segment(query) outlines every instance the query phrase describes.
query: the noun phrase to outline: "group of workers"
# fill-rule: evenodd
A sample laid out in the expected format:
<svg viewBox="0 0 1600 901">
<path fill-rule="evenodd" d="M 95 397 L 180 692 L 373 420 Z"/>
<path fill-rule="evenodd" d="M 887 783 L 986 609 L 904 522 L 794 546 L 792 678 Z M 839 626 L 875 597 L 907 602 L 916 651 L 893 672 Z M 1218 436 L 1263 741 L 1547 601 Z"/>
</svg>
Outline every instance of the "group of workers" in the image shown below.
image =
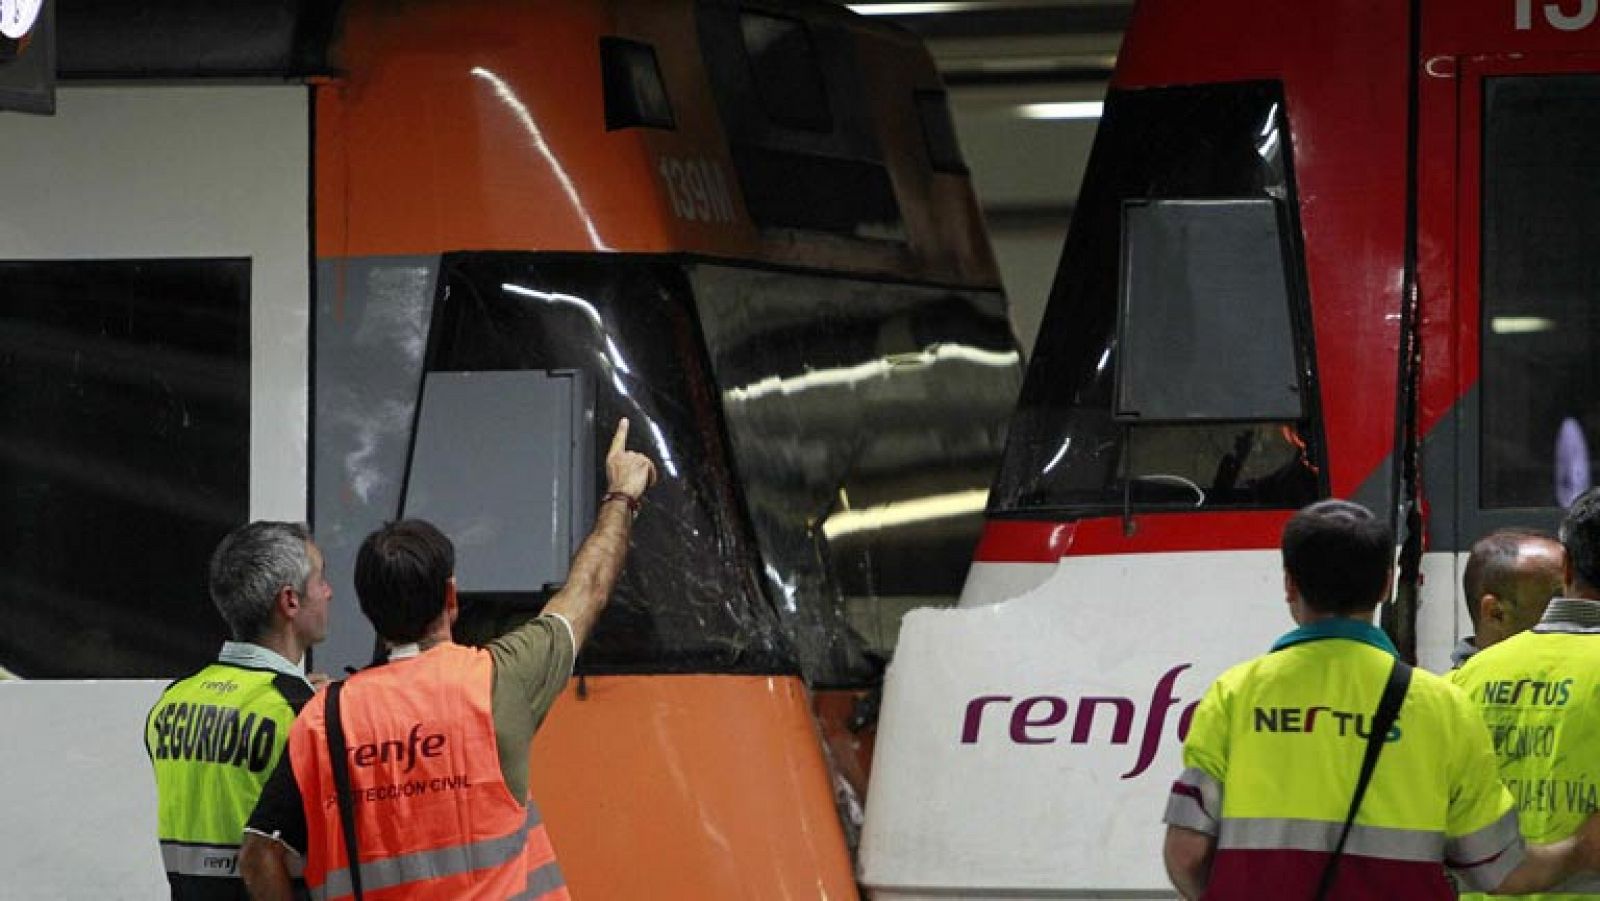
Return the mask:
<svg viewBox="0 0 1600 901">
<path fill-rule="evenodd" d="M 1166 810 L 1165 864 L 1173 884 L 1186 899 L 1451 899 L 1459 892 L 1600 898 L 1600 696 L 1600 489 L 1591 489 L 1571 504 L 1557 539 L 1531 530 L 1498 531 L 1475 543 L 1462 578 L 1475 635 L 1461 641 L 1453 656 L 1456 668 L 1443 677 L 1409 668 L 1371 617 L 1393 587 L 1394 538 L 1388 525 L 1357 504 L 1334 499 L 1313 504 L 1291 517 L 1281 538 L 1285 597 L 1296 628 L 1279 639 L 1268 654 L 1226 670 L 1196 706 Z"/>
<path fill-rule="evenodd" d="M 403 888 L 407 897 L 562 899 L 566 886 L 529 790 L 529 750 L 533 735 L 570 677 L 575 657 L 607 602 L 626 555 L 631 525 L 656 471 L 647 456 L 627 450 L 628 420 L 620 421 L 605 460 L 608 485 L 593 528 L 574 556 L 567 579 L 537 617 L 481 648 L 456 644 L 450 634 L 458 612 L 453 545 L 436 527 L 417 519 L 391 523 L 369 535 L 359 549 L 353 578 L 360 608 L 388 649 L 387 660 L 335 683 L 305 672 L 306 651 L 328 634 L 331 594 L 318 548 L 302 525 L 256 521 L 222 540 L 209 563 L 209 591 L 231 634 L 214 663 L 166 688 L 147 718 L 146 744 L 156 775 L 160 847 L 173 899 L 255 899 L 340 898 Z"/>
<path fill-rule="evenodd" d="M 1574 502 L 1556 540 L 1533 531 L 1498 531 L 1475 544 L 1463 578 L 1475 633 L 1455 649 L 1456 669 L 1443 678 L 1406 666 L 1371 616 L 1392 589 L 1394 537 L 1386 523 L 1351 501 L 1324 500 L 1295 513 L 1282 532 L 1284 594 L 1296 627 L 1267 653 L 1224 672 L 1195 707 L 1166 812 L 1165 862 L 1173 883 L 1186 898 L 1451 899 L 1458 891 L 1600 896 L 1600 638 L 1600 488 Z M 570 676 L 575 656 L 603 610 L 626 557 L 631 522 L 656 472 L 647 456 L 626 450 L 628 422 L 622 419 L 606 456 L 608 491 L 563 585 L 537 617 L 481 648 L 455 644 L 450 633 L 458 611 L 452 542 L 426 521 L 393 522 L 367 536 L 356 558 L 354 581 L 360 607 L 388 649 L 387 660 L 333 684 L 305 672 L 306 652 L 327 635 L 332 592 L 311 534 L 295 523 L 254 522 L 226 536 L 209 562 L 210 593 L 232 636 L 213 663 L 166 689 L 147 718 L 146 741 L 157 783 L 160 847 L 174 899 L 342 898 L 405 887 L 407 897 L 565 899 L 565 882 L 529 791 L 528 755 L 533 735 Z"/>
</svg>

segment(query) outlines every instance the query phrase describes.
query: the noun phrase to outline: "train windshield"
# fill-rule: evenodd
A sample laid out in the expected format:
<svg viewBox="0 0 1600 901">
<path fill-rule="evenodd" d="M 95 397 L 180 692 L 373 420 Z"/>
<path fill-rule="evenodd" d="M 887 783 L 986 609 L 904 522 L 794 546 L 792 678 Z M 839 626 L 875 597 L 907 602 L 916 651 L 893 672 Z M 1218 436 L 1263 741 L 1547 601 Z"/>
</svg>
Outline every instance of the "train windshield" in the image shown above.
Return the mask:
<svg viewBox="0 0 1600 901">
<path fill-rule="evenodd" d="M 1003 444 L 1003 430 L 1021 375 L 1000 296 L 751 269 L 671 258 L 475 253 L 446 256 L 427 367 L 430 373 L 519 370 L 575 371 L 587 374 L 596 433 L 592 454 L 598 484 L 609 425 L 624 415 L 634 421 L 633 444 L 656 458 L 662 478 L 635 530 L 629 567 L 579 667 L 587 672 L 802 672 L 814 686 L 855 686 L 873 682 L 908 607 L 955 602 L 979 532 L 987 485 Z"/>
<path fill-rule="evenodd" d="M 1111 92 L 1101 123 L 1062 262 L 1023 389 L 991 507 L 995 515 L 1099 515 L 1136 510 L 1296 508 L 1317 497 L 1323 483 L 1315 388 L 1288 125 L 1280 85 L 1271 82 Z"/>
<path fill-rule="evenodd" d="M 844 688 L 870 682 L 895 644 L 901 616 L 912 607 L 955 604 L 982 525 L 982 513 L 1022 371 L 1000 295 L 703 265 L 688 269 L 752 523 L 761 548 L 764 578 L 810 683 Z"/>
</svg>

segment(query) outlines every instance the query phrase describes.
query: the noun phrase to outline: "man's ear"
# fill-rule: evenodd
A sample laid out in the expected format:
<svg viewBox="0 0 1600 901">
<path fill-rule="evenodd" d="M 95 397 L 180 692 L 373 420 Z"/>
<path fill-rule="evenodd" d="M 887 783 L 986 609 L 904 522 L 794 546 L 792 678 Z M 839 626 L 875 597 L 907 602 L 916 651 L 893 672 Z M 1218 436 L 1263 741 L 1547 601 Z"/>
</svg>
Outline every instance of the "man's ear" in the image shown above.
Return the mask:
<svg viewBox="0 0 1600 901">
<path fill-rule="evenodd" d="M 453 576 L 446 581 L 445 608 L 449 624 L 453 627 L 459 614 L 459 605 L 456 582 Z"/>
<path fill-rule="evenodd" d="M 1285 598 L 1285 602 L 1292 603 L 1298 595 L 1298 588 L 1289 572 L 1285 569 L 1283 572 L 1283 585 Z"/>
<path fill-rule="evenodd" d="M 1505 624 L 1510 618 L 1509 605 L 1495 593 L 1484 593 L 1479 600 L 1479 623 Z"/>
<path fill-rule="evenodd" d="M 285 621 L 292 621 L 297 614 L 301 606 L 301 599 L 299 593 L 294 590 L 292 586 L 284 585 L 279 590 L 274 599 L 274 608 Z"/>
</svg>

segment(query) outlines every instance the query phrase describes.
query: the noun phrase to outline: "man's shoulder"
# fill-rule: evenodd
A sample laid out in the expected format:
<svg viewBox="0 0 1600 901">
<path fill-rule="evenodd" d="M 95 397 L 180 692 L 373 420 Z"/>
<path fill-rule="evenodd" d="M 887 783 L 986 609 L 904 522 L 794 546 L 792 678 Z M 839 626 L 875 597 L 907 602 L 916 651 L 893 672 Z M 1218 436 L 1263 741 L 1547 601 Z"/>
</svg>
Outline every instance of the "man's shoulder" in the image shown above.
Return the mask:
<svg viewBox="0 0 1600 901">
<path fill-rule="evenodd" d="M 549 666 L 570 670 L 575 648 L 571 627 L 564 618 L 554 614 L 541 614 L 486 644 L 486 650 L 490 655 L 497 673 L 506 669 L 542 669 Z"/>
<path fill-rule="evenodd" d="M 1525 631 L 1481 649 L 1462 664 L 1452 681 L 1464 687 L 1488 679 L 1502 678 L 1535 661 L 1537 655 L 1548 653 L 1552 647 L 1559 647 L 1569 640 L 1568 633 Z M 1563 663 L 1583 665 L 1586 660 L 1592 668 L 1600 668 L 1600 635 L 1593 641 L 1593 654 L 1563 655 Z"/>
<path fill-rule="evenodd" d="M 1463 688 L 1458 679 L 1463 670 L 1453 670 L 1445 674 L 1438 674 L 1414 665 L 1410 690 L 1419 694 L 1438 697 L 1442 699 L 1453 699 L 1462 696 Z"/>
</svg>

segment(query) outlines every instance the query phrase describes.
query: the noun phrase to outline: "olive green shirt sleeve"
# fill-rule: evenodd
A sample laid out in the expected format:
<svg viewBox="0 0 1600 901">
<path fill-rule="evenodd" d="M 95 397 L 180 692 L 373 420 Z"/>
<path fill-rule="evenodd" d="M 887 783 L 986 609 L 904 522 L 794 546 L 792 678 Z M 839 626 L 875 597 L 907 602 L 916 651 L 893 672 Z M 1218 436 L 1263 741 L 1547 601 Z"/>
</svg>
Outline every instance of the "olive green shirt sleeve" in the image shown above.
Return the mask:
<svg viewBox="0 0 1600 901">
<path fill-rule="evenodd" d="M 486 645 L 493 661 L 492 713 L 502 774 L 514 797 L 524 800 L 528 795 L 530 746 L 535 732 L 571 676 L 574 659 L 574 645 L 571 627 L 557 615 L 543 615 L 533 619 Z"/>
</svg>

